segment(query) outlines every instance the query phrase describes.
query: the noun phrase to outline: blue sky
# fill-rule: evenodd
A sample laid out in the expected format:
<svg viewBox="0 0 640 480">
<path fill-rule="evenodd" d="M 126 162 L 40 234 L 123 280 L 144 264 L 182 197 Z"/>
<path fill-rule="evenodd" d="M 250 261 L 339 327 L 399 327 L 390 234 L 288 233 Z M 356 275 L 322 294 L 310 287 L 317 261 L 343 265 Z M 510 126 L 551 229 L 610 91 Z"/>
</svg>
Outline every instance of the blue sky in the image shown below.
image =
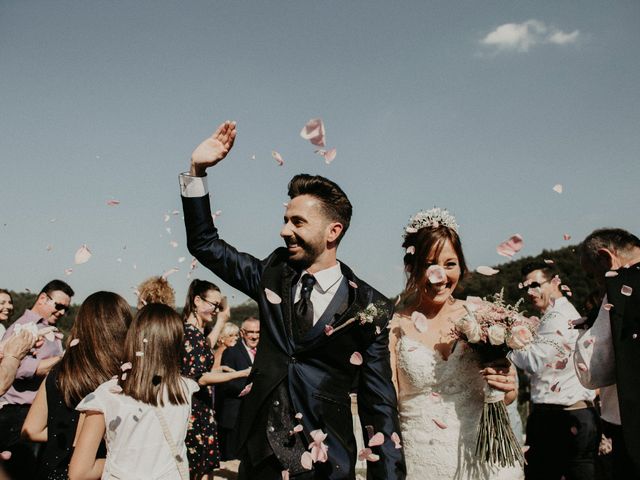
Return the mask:
<svg viewBox="0 0 640 480">
<path fill-rule="evenodd" d="M 240 249 L 262 258 L 282 242 L 278 236 L 288 180 L 299 172 L 325 175 L 341 184 L 355 206 L 352 224 L 338 256 L 383 293 L 394 296 L 403 286 L 401 235 L 408 218 L 418 210 L 438 205 L 455 213 L 470 266 L 502 264 L 495 245 L 517 232 L 525 238 L 521 256 L 579 241 L 596 227 L 618 226 L 640 233 L 637 213 L 640 146 L 640 2 L 634 1 L 599 2 L 427 1 L 238 1 L 22 1 L 0 2 L 0 152 L 3 174 L 0 190 L 0 287 L 37 290 L 51 278 L 63 277 L 76 289 L 78 302 L 97 289 L 113 290 L 135 303 L 131 287 L 149 276 L 176 267 L 180 270 L 169 277 L 181 305 L 186 290 L 190 259 L 181 218 L 177 174 L 187 168 L 190 151 L 224 119 L 238 120 L 238 138 L 232 154 L 211 173 L 209 180 L 222 237 Z M 314 116 L 324 119 L 328 146 L 338 149 L 335 161 L 327 166 L 298 132 Z M 85 243 L 94 254 L 86 264 L 74 265 L 74 252 Z M 246 298 L 222 284 L 235 305 Z M 193 275 L 218 281 L 201 265 Z M 270 151 L 279 151 L 286 163 L 279 168 Z M 552 191 L 554 184 L 563 184 L 563 194 Z M 110 199 L 120 200 L 120 206 L 106 206 Z"/>
</svg>

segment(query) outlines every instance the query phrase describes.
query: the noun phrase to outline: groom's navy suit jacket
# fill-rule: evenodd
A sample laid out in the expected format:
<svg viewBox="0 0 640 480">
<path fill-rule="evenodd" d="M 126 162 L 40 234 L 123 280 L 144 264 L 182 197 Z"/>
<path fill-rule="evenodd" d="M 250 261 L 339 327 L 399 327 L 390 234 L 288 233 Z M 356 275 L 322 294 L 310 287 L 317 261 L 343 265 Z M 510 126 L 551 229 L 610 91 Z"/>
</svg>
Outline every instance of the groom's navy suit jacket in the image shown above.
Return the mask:
<svg viewBox="0 0 640 480">
<path fill-rule="evenodd" d="M 309 432 L 319 429 L 327 434 L 328 458 L 327 463 L 316 463 L 314 478 L 347 479 L 355 478 L 356 444 L 354 435 L 349 393 L 356 385 L 358 398 L 358 409 L 364 433 L 370 427 L 384 435 L 384 444 L 371 450 L 380 456 L 379 462 L 368 462 L 367 475 L 369 479 L 405 479 L 403 449 L 398 449 L 390 438 L 393 432 L 399 433 L 396 395 L 391 379 L 387 325 L 394 309 L 390 301 L 354 275 L 348 267 L 341 263 L 342 272 L 348 281 L 348 301 L 335 310 L 335 315 L 324 315 L 300 342 L 296 343 L 291 332 L 292 310 L 292 282 L 297 273 L 287 262 L 289 252 L 284 248 L 278 248 L 264 260 L 239 252 L 220 238 L 211 218 L 209 196 L 193 198 L 182 197 L 189 251 L 203 264 L 231 286 L 243 292 L 258 303 L 261 323 L 261 339 L 250 378 L 252 389 L 243 399 L 237 424 L 239 445 L 245 449 L 254 465 L 264 459 L 260 450 L 247 443 L 258 429 L 267 428 L 266 417 L 272 407 L 275 390 L 284 385 L 289 393 L 292 412 L 301 413 L 305 447 L 312 442 Z M 365 310 L 370 304 L 374 304 L 380 313 L 370 323 L 352 322 L 331 335 L 325 335 L 325 324 L 336 329 Z M 355 351 L 363 356 L 362 366 L 353 365 L 349 360 Z M 276 304 L 266 298 L 268 289 L 276 294 L 282 301 Z"/>
</svg>

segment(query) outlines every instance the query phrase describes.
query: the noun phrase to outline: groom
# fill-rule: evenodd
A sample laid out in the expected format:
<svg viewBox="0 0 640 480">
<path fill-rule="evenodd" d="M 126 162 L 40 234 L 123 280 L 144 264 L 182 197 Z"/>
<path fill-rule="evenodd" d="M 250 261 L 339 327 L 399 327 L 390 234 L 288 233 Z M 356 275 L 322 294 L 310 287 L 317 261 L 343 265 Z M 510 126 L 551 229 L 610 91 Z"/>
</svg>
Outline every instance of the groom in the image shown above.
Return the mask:
<svg viewBox="0 0 640 480">
<path fill-rule="evenodd" d="M 404 455 L 400 446 L 395 390 L 392 384 L 389 359 L 387 326 L 393 307 L 387 299 L 359 278 L 345 265 L 336 259 L 337 247 L 349 225 L 352 209 L 350 202 L 338 185 L 320 176 L 296 175 L 289 184 L 289 201 L 280 234 L 287 245 L 277 249 L 264 260 L 239 252 L 220 238 L 212 219 L 205 180 L 206 170 L 221 161 L 233 146 L 236 132 L 235 122 L 223 122 L 213 135 L 202 142 L 192 153 L 190 173 L 180 175 L 183 204 L 189 251 L 204 265 L 230 285 L 258 302 L 262 324 L 260 345 L 249 380 L 251 387 L 242 404 L 237 425 L 241 458 L 239 479 L 355 479 L 356 444 L 353 432 L 349 392 L 357 387 L 358 407 L 366 444 L 375 433 L 367 466 L 368 479 L 405 479 Z"/>
</svg>

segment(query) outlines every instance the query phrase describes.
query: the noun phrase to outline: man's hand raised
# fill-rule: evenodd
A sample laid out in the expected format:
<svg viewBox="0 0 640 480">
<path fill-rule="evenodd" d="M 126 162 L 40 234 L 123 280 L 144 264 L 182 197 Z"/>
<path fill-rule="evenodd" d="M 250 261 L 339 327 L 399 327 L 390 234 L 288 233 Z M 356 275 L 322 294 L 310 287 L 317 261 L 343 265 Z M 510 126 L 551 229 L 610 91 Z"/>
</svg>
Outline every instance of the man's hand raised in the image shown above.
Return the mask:
<svg viewBox="0 0 640 480">
<path fill-rule="evenodd" d="M 212 136 L 204 140 L 192 153 L 191 160 L 190 175 L 195 176 L 204 176 L 207 168 L 216 165 L 220 160 L 224 159 L 233 146 L 236 134 L 236 121 L 224 121 L 217 129 Z"/>
</svg>

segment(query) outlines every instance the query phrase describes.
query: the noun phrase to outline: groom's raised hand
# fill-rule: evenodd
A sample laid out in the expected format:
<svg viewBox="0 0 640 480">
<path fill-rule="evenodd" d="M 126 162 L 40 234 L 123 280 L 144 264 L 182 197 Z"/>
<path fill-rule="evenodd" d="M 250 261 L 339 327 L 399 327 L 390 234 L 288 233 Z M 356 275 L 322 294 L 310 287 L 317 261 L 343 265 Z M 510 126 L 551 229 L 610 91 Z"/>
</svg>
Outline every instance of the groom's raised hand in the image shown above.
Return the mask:
<svg viewBox="0 0 640 480">
<path fill-rule="evenodd" d="M 236 121 L 224 121 L 211 136 L 206 139 L 192 152 L 191 159 L 190 175 L 200 177 L 205 175 L 207 168 L 216 165 L 220 160 L 224 159 L 233 146 L 236 134 Z"/>
</svg>

